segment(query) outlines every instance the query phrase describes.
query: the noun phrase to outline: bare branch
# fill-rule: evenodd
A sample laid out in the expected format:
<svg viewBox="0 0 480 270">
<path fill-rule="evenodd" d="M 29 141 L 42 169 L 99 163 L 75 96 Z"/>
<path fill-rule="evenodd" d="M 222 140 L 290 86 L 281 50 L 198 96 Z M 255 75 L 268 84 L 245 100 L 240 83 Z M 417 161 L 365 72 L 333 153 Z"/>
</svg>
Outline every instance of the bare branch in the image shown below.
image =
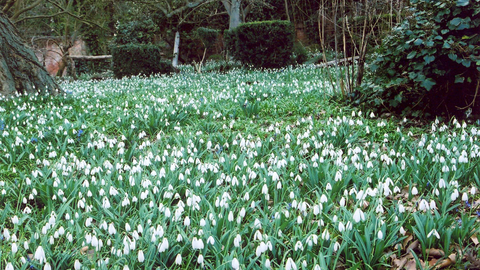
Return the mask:
<svg viewBox="0 0 480 270">
<path fill-rule="evenodd" d="M 37 1 L 31 4 L 31 5 L 17 11 L 15 13 L 10 19 L 13 21 L 14 21 L 22 14 L 34 8 L 40 4 L 41 4 L 43 0 L 37 0 Z M 14 0 L 13 2 L 15 2 Z"/>
</svg>

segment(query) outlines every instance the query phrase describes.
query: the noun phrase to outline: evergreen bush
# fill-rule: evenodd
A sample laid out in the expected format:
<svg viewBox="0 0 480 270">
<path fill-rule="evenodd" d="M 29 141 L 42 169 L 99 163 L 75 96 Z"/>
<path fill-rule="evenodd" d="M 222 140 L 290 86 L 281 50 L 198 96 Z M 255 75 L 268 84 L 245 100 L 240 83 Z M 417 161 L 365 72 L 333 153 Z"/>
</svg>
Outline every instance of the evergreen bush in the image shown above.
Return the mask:
<svg viewBox="0 0 480 270">
<path fill-rule="evenodd" d="M 150 44 L 128 44 L 126 45 L 119 45 L 112 48 L 112 52 L 113 72 L 117 78 L 142 74 L 148 76 L 154 74 L 166 74 L 174 72 L 174 68 L 169 61 L 162 60 L 160 50 L 157 46 Z"/>
<path fill-rule="evenodd" d="M 411 8 L 408 16 L 384 41 L 377 52 L 377 57 L 370 66 L 375 76 L 374 82 L 363 86 L 365 92 L 363 96 L 369 102 L 377 106 L 406 114 L 433 116 L 444 115 L 448 117 L 468 115 L 473 111 L 474 115 L 480 113 L 480 99 L 475 100 L 479 93 L 480 65 L 480 0 L 410 0 Z"/>
<path fill-rule="evenodd" d="M 283 67 L 291 63 L 294 46 L 295 31 L 293 25 L 287 21 L 264 21 L 260 22 L 243 23 L 233 30 L 227 31 L 225 37 L 226 46 L 233 58 L 240 61 L 244 64 L 256 67 L 271 68 L 276 68 Z"/>
</svg>

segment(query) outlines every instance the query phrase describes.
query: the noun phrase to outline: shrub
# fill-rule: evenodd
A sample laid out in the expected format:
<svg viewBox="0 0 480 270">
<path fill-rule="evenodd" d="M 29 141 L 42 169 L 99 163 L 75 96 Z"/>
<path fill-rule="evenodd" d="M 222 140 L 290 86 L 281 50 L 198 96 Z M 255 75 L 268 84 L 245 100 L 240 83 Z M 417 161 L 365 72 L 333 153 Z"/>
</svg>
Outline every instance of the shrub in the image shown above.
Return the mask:
<svg viewBox="0 0 480 270">
<path fill-rule="evenodd" d="M 296 64 L 304 64 L 308 59 L 308 53 L 306 49 L 303 45 L 302 43 L 297 41 L 297 42 L 294 43 L 294 50 L 293 59 Z"/>
<path fill-rule="evenodd" d="M 240 61 L 244 64 L 251 65 L 255 67 L 276 68 L 288 65 L 291 61 L 293 52 L 295 31 L 293 25 L 287 21 L 265 21 L 261 22 L 243 23 L 233 30 L 227 31 L 225 38 L 226 46 L 233 58 Z"/>
<path fill-rule="evenodd" d="M 158 26 L 149 18 L 144 18 L 146 19 L 121 23 L 117 24 L 117 31 L 116 35 L 114 39 L 114 43 L 118 45 L 123 45 L 133 43 L 139 44 L 143 44 L 154 43 L 155 38 L 155 34 L 158 30 Z"/>
<path fill-rule="evenodd" d="M 212 47 L 215 43 L 218 36 L 218 30 L 203 27 L 199 27 L 196 31 L 198 37 L 202 42 L 205 47 L 207 49 Z"/>
<path fill-rule="evenodd" d="M 147 75 L 172 73 L 174 69 L 170 62 L 162 60 L 160 50 L 157 46 L 149 44 L 129 44 L 125 45 L 119 45 L 112 48 L 112 53 L 113 71 L 116 77 L 120 78 L 125 76 L 129 76 L 142 74 Z"/>
<path fill-rule="evenodd" d="M 375 76 L 374 85 L 383 85 L 373 91 L 371 85 L 364 85 L 368 101 L 397 112 L 431 115 L 460 116 L 467 110 L 479 114 L 480 102 L 475 102 L 475 98 L 478 93 L 478 84 L 480 77 L 480 36 L 477 31 L 480 27 L 480 0 L 410 0 L 411 6 L 410 14 L 385 40 L 377 51 L 378 55 L 371 65 L 371 69 Z"/>
</svg>

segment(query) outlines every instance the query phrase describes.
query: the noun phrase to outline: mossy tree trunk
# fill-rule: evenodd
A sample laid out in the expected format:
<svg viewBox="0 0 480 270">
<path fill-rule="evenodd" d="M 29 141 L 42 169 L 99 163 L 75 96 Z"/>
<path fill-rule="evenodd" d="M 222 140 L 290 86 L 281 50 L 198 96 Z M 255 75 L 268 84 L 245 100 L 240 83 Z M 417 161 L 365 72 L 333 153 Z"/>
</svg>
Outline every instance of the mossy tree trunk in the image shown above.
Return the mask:
<svg viewBox="0 0 480 270">
<path fill-rule="evenodd" d="M 0 80 L 1 86 L 0 91 L 0 95 L 7 96 L 11 96 L 18 93 L 25 94 L 27 93 L 58 94 L 61 90 L 59 86 L 48 73 L 38 60 L 32 49 L 26 46 L 20 37 L 16 28 L 6 16 L 0 12 Z"/>
</svg>

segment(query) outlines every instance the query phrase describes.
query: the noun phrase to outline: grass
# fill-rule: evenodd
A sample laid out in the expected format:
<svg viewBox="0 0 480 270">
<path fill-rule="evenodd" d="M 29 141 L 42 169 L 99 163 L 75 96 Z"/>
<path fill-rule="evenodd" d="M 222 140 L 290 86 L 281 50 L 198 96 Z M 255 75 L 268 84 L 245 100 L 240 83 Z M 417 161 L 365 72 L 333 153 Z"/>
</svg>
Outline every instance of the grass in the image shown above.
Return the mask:
<svg viewBox="0 0 480 270">
<path fill-rule="evenodd" d="M 330 98 L 333 92 L 322 69 L 305 66 L 301 68 L 269 71 L 234 70 L 224 73 L 195 74 L 191 67 L 183 67 L 181 73 L 169 77 L 135 78 L 121 80 L 81 81 L 63 84 L 66 96 L 20 96 L 0 102 L 0 227 L 1 231 L 0 264 L 1 269 L 155 269 L 173 268 L 180 269 L 384 269 L 413 263 L 425 269 L 443 263 L 452 268 L 468 267 L 476 262 L 476 254 L 479 212 L 479 127 L 453 121 L 449 124 L 434 122 L 422 128 L 408 128 L 408 122 L 379 118 L 369 112 L 335 103 Z"/>
</svg>

